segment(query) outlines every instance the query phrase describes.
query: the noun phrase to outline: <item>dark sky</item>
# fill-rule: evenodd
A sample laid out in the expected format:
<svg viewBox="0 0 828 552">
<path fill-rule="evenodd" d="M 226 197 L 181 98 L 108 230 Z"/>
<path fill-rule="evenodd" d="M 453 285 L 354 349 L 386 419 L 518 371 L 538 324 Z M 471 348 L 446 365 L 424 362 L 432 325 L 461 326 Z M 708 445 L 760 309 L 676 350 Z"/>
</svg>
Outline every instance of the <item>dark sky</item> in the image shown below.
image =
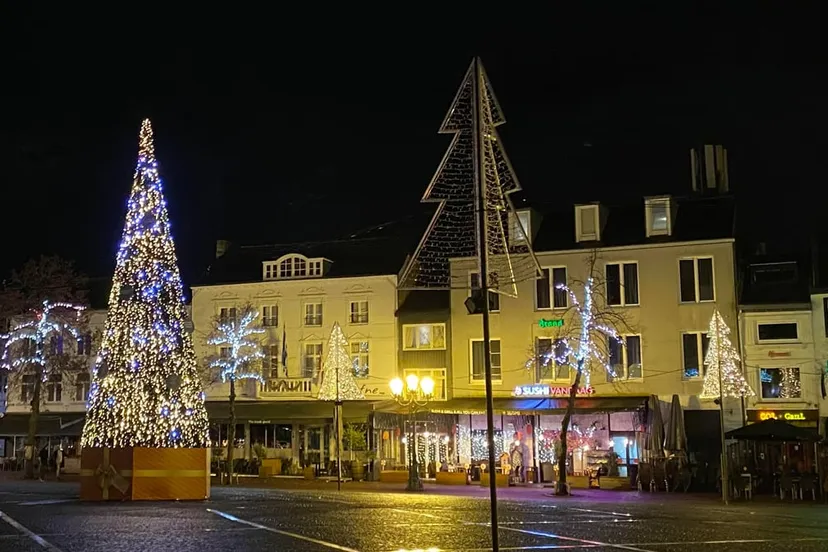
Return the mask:
<svg viewBox="0 0 828 552">
<path fill-rule="evenodd" d="M 551 2 L 547 10 L 510 15 L 475 8 L 479 21 L 468 15 L 412 13 L 413 5 L 387 5 L 382 13 L 331 13 L 321 6 L 307 13 L 275 11 L 172 13 L 144 8 L 113 15 L 72 12 L 4 18 L 13 33 L 4 54 L 0 151 L 6 245 L 0 263 L 3 272 L 42 252 L 74 258 L 89 275 L 111 275 L 137 151 L 137 134 L 142 117 L 151 117 L 185 283 L 192 283 L 211 259 L 215 238 L 259 242 L 341 237 L 359 229 L 421 211 L 419 200 L 450 141 L 436 132 L 473 54 L 481 55 L 507 117 L 502 135 L 527 197 L 532 201 L 615 200 L 657 193 L 689 192 L 688 148 L 703 143 L 722 143 L 729 149 L 732 187 L 740 199 L 740 219 L 757 232 L 777 231 L 813 220 L 793 208 L 825 202 L 826 51 L 816 15 L 688 10 L 657 14 L 624 6 L 623 11 L 603 12 L 598 3 L 582 11 L 555 11 Z"/>
</svg>

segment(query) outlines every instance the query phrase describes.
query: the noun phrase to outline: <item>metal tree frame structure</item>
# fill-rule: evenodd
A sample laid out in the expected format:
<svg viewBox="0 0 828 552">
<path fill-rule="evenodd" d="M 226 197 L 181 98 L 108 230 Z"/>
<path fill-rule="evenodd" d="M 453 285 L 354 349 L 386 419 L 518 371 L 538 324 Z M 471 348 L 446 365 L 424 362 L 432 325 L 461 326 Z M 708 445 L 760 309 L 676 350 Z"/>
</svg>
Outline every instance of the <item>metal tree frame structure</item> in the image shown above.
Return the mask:
<svg viewBox="0 0 828 552">
<path fill-rule="evenodd" d="M 480 59 L 475 57 L 471 62 L 439 132 L 454 135 L 452 141 L 421 201 L 439 203 L 435 215 L 400 277 L 400 288 L 433 290 L 468 289 L 470 285 L 467 277 L 455 278 L 451 275 L 450 258 L 476 258 L 479 277 L 478 301 L 482 316 L 489 458 L 489 466 L 496 466 L 491 373 L 491 358 L 488 297 L 490 292 L 516 297 L 520 281 L 540 278 L 541 271 L 531 247 L 528 230 L 522 227 L 509 195 L 521 189 L 496 128 L 507 122 Z M 493 551 L 498 551 L 496 477 L 490 477 L 491 535 Z"/>
</svg>

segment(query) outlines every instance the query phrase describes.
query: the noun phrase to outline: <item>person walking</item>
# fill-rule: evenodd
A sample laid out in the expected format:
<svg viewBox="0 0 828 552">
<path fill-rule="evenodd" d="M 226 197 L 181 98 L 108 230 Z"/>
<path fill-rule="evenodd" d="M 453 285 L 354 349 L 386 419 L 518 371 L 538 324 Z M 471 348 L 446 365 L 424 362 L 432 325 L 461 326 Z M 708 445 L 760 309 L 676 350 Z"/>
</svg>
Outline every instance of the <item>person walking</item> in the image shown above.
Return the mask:
<svg viewBox="0 0 828 552">
<path fill-rule="evenodd" d="M 56 480 L 60 480 L 61 469 L 63 462 L 63 450 L 61 444 L 57 449 L 55 453 L 55 460 Z"/>
<path fill-rule="evenodd" d="M 48 466 L 49 456 L 48 451 L 45 445 L 41 450 L 39 454 L 39 480 L 44 482 L 44 478 L 47 472 Z"/>
</svg>

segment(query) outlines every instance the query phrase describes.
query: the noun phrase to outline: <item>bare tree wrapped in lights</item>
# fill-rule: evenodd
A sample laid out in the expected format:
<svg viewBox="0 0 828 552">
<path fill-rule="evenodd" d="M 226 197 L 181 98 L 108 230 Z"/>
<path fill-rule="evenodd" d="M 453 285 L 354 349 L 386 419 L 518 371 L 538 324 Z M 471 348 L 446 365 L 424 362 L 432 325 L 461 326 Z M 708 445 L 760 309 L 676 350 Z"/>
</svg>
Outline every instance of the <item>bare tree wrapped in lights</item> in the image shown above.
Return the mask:
<svg viewBox="0 0 828 552">
<path fill-rule="evenodd" d="M 213 327 L 206 343 L 220 348 L 220 353 L 209 357 L 207 361 L 211 374 L 223 383 L 229 383 L 229 417 L 227 455 L 227 468 L 228 482 L 232 484 L 236 422 L 235 406 L 236 396 L 236 381 L 241 380 L 255 380 L 264 384 L 262 373 L 262 360 L 265 356 L 257 336 L 266 333 L 264 329 L 255 323 L 259 314 L 257 309 L 249 305 L 236 309 L 237 316 L 230 318 L 215 317 Z"/>
<path fill-rule="evenodd" d="M 118 251 L 105 328 L 88 400 L 88 411 L 82 439 L 82 447 L 178 447 L 203 448 L 208 440 L 208 422 L 198 370 L 198 364 L 187 325 L 182 285 L 154 150 L 152 130 L 148 119 L 141 126 L 138 159 L 121 243 Z"/>
<path fill-rule="evenodd" d="M 29 390 L 24 392 L 31 405 L 28 432 L 26 442 L 27 452 L 25 456 L 25 476 L 30 478 L 34 475 L 33 460 L 36 456 L 35 451 L 37 429 L 44 384 L 54 375 L 61 379 L 64 371 L 78 372 L 81 368 L 85 368 L 86 357 L 72 355 L 69 351 L 64 352 L 64 341 L 75 341 L 82 338 L 79 328 L 83 322 L 81 316 L 85 308 L 71 303 L 53 302 L 46 300 L 39 309 L 24 317 L 24 321 L 12 327 L 8 334 L 0 334 L 0 343 L 3 343 L 3 353 L 0 362 L 0 369 L 18 373 L 21 377 L 31 376 L 33 384 Z"/>
<path fill-rule="evenodd" d="M 579 390 L 590 385 L 592 365 L 599 366 L 602 373 L 606 373 L 610 381 L 623 378 L 616 368 L 617 358 L 613 358 L 612 349 L 619 351 L 627 345 L 621 334 L 631 332 L 624 311 L 608 306 L 605 295 L 606 285 L 596 267 L 598 258 L 594 252 L 587 262 L 588 277 L 583 281 L 574 281 L 568 285 L 560 284 L 557 289 L 568 294 L 569 306 L 564 316 L 566 323 L 557 329 L 552 346 L 544 350 L 534 350 L 526 365 L 527 369 L 536 369 L 540 372 L 552 368 L 567 367 L 567 374 L 575 371 L 569 391 L 566 411 L 562 420 L 560 432 L 557 436 L 560 442 L 557 459 L 558 463 L 558 480 L 555 494 L 564 495 L 568 494 L 566 467 L 568 451 L 568 433 Z M 619 347 L 611 347 L 613 343 Z"/>
<path fill-rule="evenodd" d="M 489 465 L 493 468 L 496 463 L 492 395 L 488 296 L 492 292 L 517 297 L 518 282 L 540 278 L 540 269 L 531 247 L 528 228 L 524 228 L 508 196 L 521 189 L 497 130 L 506 120 L 481 61 L 475 57 L 469 67 L 439 132 L 453 135 L 452 141 L 421 201 L 437 203 L 436 212 L 414 253 L 401 274 L 400 288 L 442 290 L 475 287 L 474 302 L 481 304 L 478 311 L 482 314 L 484 363 L 487 405 L 487 432 L 489 444 Z M 478 278 L 475 285 L 465 275 L 453 279 L 449 261 L 453 258 L 476 258 Z M 496 477 L 490 479 L 492 549 L 496 551 L 498 546 Z"/>
<path fill-rule="evenodd" d="M 335 422 L 336 426 L 338 485 L 342 483 L 342 468 L 341 463 L 343 430 L 342 403 L 346 400 L 361 400 L 365 398 L 364 394 L 355 381 L 353 369 L 353 362 L 348 351 L 348 342 L 339 324 L 334 322 L 328 343 L 328 350 L 322 366 L 322 380 L 318 399 L 324 401 L 335 401 Z"/>
</svg>

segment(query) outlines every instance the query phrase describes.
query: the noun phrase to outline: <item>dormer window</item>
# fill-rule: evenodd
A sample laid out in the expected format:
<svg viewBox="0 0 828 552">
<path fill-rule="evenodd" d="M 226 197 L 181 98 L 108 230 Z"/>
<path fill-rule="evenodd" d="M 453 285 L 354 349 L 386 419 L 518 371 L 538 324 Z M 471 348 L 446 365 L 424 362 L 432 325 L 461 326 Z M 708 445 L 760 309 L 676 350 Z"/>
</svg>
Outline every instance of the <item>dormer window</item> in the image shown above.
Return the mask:
<svg viewBox="0 0 828 552">
<path fill-rule="evenodd" d="M 670 197 L 659 197 L 655 198 L 647 198 L 645 201 L 646 236 L 668 236 L 672 234 L 672 202 Z"/>
<path fill-rule="evenodd" d="M 597 202 L 592 204 L 580 205 L 575 205 L 576 213 L 576 237 L 578 242 L 591 241 L 600 241 L 601 226 L 600 206 Z"/>
<path fill-rule="evenodd" d="M 324 259 L 309 259 L 301 255 L 294 254 L 285 256 L 275 261 L 267 261 L 263 263 L 263 280 L 304 278 L 309 277 L 319 277 L 323 275 Z"/>
<path fill-rule="evenodd" d="M 531 211 L 528 209 L 523 209 L 509 214 L 509 233 L 510 245 L 514 247 L 524 245 L 529 245 L 531 242 Z"/>
</svg>

